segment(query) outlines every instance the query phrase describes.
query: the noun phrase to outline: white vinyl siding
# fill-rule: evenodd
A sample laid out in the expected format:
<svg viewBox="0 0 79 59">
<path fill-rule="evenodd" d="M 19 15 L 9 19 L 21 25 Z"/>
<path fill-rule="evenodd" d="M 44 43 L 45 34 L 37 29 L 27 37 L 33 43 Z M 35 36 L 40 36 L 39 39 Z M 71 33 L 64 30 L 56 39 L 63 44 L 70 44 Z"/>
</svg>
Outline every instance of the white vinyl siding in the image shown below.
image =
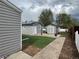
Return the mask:
<svg viewBox="0 0 79 59">
<path fill-rule="evenodd" d="M 37 34 L 37 26 L 23 26 L 22 29 L 22 34 L 30 35 L 34 35 Z"/>
<path fill-rule="evenodd" d="M 21 12 L 19 12 L 9 6 L 5 3 L 1 1 L 0 2 L 0 56 L 7 56 L 14 53 L 19 51 L 20 49 L 21 51 L 21 40 L 19 39 L 21 39 L 20 35 L 21 37 Z"/>
<path fill-rule="evenodd" d="M 55 34 L 56 32 L 56 26 L 50 25 L 49 25 L 45 28 L 47 28 L 47 33 L 50 34 Z"/>
</svg>

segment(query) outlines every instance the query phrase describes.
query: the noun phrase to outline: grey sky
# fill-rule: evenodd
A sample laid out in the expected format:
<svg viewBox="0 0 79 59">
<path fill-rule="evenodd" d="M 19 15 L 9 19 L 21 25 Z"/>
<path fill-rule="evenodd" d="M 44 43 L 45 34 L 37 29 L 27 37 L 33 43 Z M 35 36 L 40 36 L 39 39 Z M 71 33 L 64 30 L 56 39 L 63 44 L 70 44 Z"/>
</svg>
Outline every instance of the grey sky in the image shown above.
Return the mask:
<svg viewBox="0 0 79 59">
<path fill-rule="evenodd" d="M 42 10 L 48 8 L 49 9 L 50 8 L 53 12 L 55 14 L 60 13 L 58 12 L 62 12 L 60 11 L 64 9 L 68 14 L 72 14 L 74 17 L 79 18 L 78 15 L 79 17 L 79 6 L 78 8 L 79 4 L 79 0 L 8 0 L 10 1 L 20 8 L 21 9 L 23 10 L 22 17 L 22 19 L 23 21 L 28 20 L 28 21 L 32 20 L 37 21 L 40 14 Z"/>
</svg>

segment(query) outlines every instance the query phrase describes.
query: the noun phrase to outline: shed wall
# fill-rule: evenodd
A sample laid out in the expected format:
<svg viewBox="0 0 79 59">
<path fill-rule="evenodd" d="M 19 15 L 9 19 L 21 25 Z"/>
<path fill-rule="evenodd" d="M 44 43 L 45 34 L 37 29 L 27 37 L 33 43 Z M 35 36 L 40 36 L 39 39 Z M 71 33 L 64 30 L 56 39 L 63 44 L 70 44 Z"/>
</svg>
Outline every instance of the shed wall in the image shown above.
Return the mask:
<svg viewBox="0 0 79 59">
<path fill-rule="evenodd" d="M 7 56 L 16 52 L 20 50 L 21 50 L 21 39 L 20 41 L 21 37 L 21 13 L 12 8 L 8 5 L 1 1 L 0 2 L 0 56 Z"/>
</svg>

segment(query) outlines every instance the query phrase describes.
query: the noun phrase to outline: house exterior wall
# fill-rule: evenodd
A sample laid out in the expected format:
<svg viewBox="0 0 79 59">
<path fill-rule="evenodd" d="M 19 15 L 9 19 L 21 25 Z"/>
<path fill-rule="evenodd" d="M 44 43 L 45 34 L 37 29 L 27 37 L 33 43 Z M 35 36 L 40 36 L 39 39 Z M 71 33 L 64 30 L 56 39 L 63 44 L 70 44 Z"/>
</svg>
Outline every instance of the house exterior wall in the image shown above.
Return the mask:
<svg viewBox="0 0 79 59">
<path fill-rule="evenodd" d="M 47 29 L 47 33 L 50 34 L 55 34 L 56 32 L 56 26 L 54 26 L 50 25 L 46 27 Z"/>
<path fill-rule="evenodd" d="M 41 25 L 38 25 L 37 28 L 37 34 L 39 34 L 40 35 L 42 30 L 41 27 Z"/>
<path fill-rule="evenodd" d="M 37 34 L 37 27 L 35 26 L 23 26 L 22 29 L 22 34 L 30 35 L 34 35 Z"/>
<path fill-rule="evenodd" d="M 0 2 L 0 57 L 3 56 L 7 56 L 14 53 L 19 51 L 19 49 L 20 51 L 22 46 L 21 45 L 21 39 L 20 41 L 21 37 L 21 12 L 19 12 L 14 9 L 8 5 L 1 1 Z"/>
</svg>

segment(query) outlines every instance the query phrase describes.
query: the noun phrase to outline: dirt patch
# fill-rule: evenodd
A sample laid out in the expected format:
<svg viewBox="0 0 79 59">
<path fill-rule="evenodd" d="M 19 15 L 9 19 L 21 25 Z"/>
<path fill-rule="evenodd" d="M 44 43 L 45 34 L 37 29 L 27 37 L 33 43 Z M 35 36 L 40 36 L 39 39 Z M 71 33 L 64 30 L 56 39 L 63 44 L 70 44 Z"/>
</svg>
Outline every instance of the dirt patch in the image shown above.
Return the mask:
<svg viewBox="0 0 79 59">
<path fill-rule="evenodd" d="M 29 46 L 25 49 L 22 51 L 24 52 L 32 56 L 33 56 L 38 53 L 41 49 L 36 47 L 32 45 Z"/>
<path fill-rule="evenodd" d="M 59 59 L 79 59 L 79 54 L 75 45 L 75 43 L 74 39 L 69 38 L 67 37 L 63 46 L 62 50 L 60 54 Z"/>
</svg>

